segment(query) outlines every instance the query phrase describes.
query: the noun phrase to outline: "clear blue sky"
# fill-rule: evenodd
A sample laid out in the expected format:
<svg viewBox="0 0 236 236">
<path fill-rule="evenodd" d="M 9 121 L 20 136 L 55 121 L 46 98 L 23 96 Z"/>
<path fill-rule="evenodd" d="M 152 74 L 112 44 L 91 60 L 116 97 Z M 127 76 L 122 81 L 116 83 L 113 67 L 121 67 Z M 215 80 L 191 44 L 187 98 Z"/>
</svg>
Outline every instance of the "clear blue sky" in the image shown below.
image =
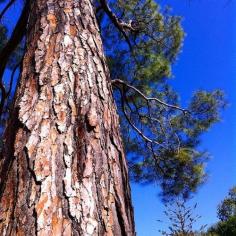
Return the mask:
<svg viewBox="0 0 236 236">
<path fill-rule="evenodd" d="M 187 104 L 194 90 L 199 89 L 203 89 L 212 90 L 216 88 L 220 88 L 224 90 L 230 105 L 227 110 L 223 113 L 222 122 L 216 125 L 203 137 L 202 148 L 208 150 L 213 157 L 208 164 L 207 169 L 209 173 L 209 178 L 206 184 L 200 188 L 192 202 L 198 202 L 198 207 L 196 213 L 202 216 L 199 225 L 206 224 L 210 224 L 217 222 L 216 213 L 216 208 L 218 203 L 222 200 L 229 190 L 236 182 L 236 102 L 236 6 L 236 0 L 160 0 L 161 5 L 169 4 L 173 9 L 173 13 L 183 16 L 183 26 L 187 35 L 185 39 L 183 50 L 173 68 L 173 72 L 175 77 L 171 82 L 175 88 L 181 95 L 183 104 Z M 135 213 L 136 229 L 138 236 L 159 236 L 158 229 L 163 229 L 168 225 L 157 222 L 158 219 L 166 220 L 163 217 L 163 206 L 158 197 L 158 186 L 143 186 L 132 184 L 132 194 Z M 19 5 L 17 4 L 11 12 L 7 15 L 6 21 L 9 25 L 13 24 L 16 17 L 19 13 Z"/>
<path fill-rule="evenodd" d="M 209 173 L 209 178 L 206 184 L 200 188 L 192 201 L 198 203 L 196 213 L 202 216 L 198 225 L 206 224 L 210 225 L 217 221 L 216 210 L 218 203 L 224 198 L 228 191 L 236 182 L 236 79 L 236 4 L 235 0 L 159 0 L 160 5 L 169 4 L 172 8 L 174 13 L 183 16 L 183 26 L 187 35 L 184 42 L 183 50 L 173 68 L 173 72 L 175 77 L 171 82 L 176 89 L 181 95 L 181 100 L 184 105 L 188 102 L 194 90 L 199 89 L 211 90 L 219 88 L 225 91 L 230 105 L 225 111 L 222 116 L 222 122 L 215 125 L 208 133 L 203 136 L 201 148 L 208 150 L 212 157 L 208 164 L 207 169 Z M 157 186 L 141 186 L 134 184 L 132 186 L 132 194 L 135 213 L 136 229 L 138 236 L 159 236 L 158 229 L 164 229 L 167 224 L 160 224 L 157 219 L 166 220 L 163 217 L 163 206 L 157 196 L 158 192 Z"/>
</svg>

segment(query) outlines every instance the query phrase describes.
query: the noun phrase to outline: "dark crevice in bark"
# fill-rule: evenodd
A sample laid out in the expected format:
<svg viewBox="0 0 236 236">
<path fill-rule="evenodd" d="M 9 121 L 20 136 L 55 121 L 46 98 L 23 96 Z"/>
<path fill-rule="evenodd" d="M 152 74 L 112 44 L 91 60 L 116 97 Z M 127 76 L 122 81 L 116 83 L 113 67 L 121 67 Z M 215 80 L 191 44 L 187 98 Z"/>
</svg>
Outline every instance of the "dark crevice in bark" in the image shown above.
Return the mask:
<svg viewBox="0 0 236 236">
<path fill-rule="evenodd" d="M 0 165 L 0 201 L 4 191 L 5 185 L 6 184 L 5 180 L 7 177 L 10 169 L 11 169 L 13 161 L 15 160 L 14 153 L 14 145 L 16 137 L 16 135 L 20 127 L 22 127 L 22 123 L 17 119 L 19 111 L 17 108 L 10 118 L 7 129 L 6 130 L 4 136 L 4 146 L 1 155 L 1 159 L 3 159 L 3 163 L 1 167 Z"/>
<path fill-rule="evenodd" d="M 33 212 L 32 216 L 34 220 L 34 230 L 35 236 L 37 235 L 37 213 L 35 207 L 33 208 Z"/>
<path fill-rule="evenodd" d="M 111 138 L 113 144 L 116 146 L 119 153 L 119 163 L 121 170 L 123 174 L 122 175 L 123 191 L 126 192 L 126 191 L 130 193 L 130 188 L 128 180 L 128 175 L 126 171 L 124 169 L 124 162 L 126 162 L 126 160 L 124 160 L 121 150 L 117 146 L 115 143 L 113 135 Z M 133 213 L 133 206 L 131 204 L 131 198 L 130 194 L 125 194 L 123 199 L 125 204 L 125 209 L 129 209 L 128 212 L 129 216 L 128 219 L 131 219 L 133 221 L 134 218 Z M 129 224 L 134 225 L 134 222 L 129 222 Z M 120 194 L 118 193 L 116 192 L 116 194 Z M 129 189 L 126 189 L 127 188 Z"/>
<path fill-rule="evenodd" d="M 78 116 L 78 121 L 76 129 L 77 130 L 76 134 L 77 140 L 76 146 L 77 158 L 77 176 L 80 182 L 81 182 L 82 178 L 83 178 L 83 174 L 85 166 L 84 167 L 86 152 L 87 154 L 86 147 L 86 126 L 85 117 L 84 119 L 80 116 Z"/>
<path fill-rule="evenodd" d="M 11 215 L 12 220 L 14 223 L 15 217 L 15 211 L 17 203 L 18 195 L 19 193 L 18 192 L 20 179 L 19 176 L 19 161 L 17 157 L 16 159 L 16 163 L 17 167 L 16 174 L 16 179 L 17 183 L 16 184 L 14 198 L 15 200 L 13 204 L 13 207 Z"/>
<path fill-rule="evenodd" d="M 34 168 L 33 166 L 34 164 L 29 162 L 31 161 L 28 155 L 28 152 L 25 146 L 24 149 L 24 155 L 26 159 L 27 165 L 27 169 L 31 175 L 36 185 L 40 186 L 41 185 L 41 181 L 37 181 L 36 175 L 33 168 Z M 34 162 L 33 160 L 32 162 Z"/>
<path fill-rule="evenodd" d="M 115 204 L 117 215 L 117 217 L 119 224 L 121 232 L 121 234 L 122 236 L 126 236 L 126 235 L 128 236 L 129 234 L 127 233 L 130 233 L 126 231 L 126 229 L 124 221 L 123 215 L 121 211 L 121 207 L 119 203 L 118 205 L 118 199 L 115 200 Z"/>
<path fill-rule="evenodd" d="M 99 226 L 98 224 L 99 229 L 98 232 L 98 236 L 103 235 L 105 231 L 105 227 L 106 227 L 104 222 L 102 218 L 102 210 L 104 207 L 102 203 L 101 205 L 102 201 L 101 194 L 100 195 L 101 187 L 100 182 L 99 180 L 101 179 L 99 175 L 99 178 L 98 176 L 95 168 L 96 164 L 95 162 L 93 165 L 93 172 L 95 176 L 95 180 L 96 184 L 95 185 L 97 198 L 98 198 L 96 203 L 98 217 L 98 222 L 100 222 Z M 94 158 L 94 162 L 96 161 Z"/>
<path fill-rule="evenodd" d="M 78 236 L 76 235 L 80 236 L 84 235 L 81 233 L 83 233 L 81 227 L 80 228 L 80 223 L 75 220 L 77 219 L 73 216 L 72 215 L 70 211 L 69 204 L 69 198 L 67 195 L 66 197 L 65 190 L 66 192 L 65 188 L 65 184 L 63 180 L 62 183 L 62 196 L 64 199 L 65 200 L 63 206 L 63 211 L 67 210 L 66 211 L 65 213 L 64 211 L 64 215 L 68 215 L 68 216 L 71 221 L 72 225 L 72 229 L 73 235 Z M 66 168 L 66 164 L 63 159 L 64 167 L 65 168 Z M 65 145 L 63 146 L 65 147 Z M 65 148 L 63 149 L 65 150 Z"/>
</svg>

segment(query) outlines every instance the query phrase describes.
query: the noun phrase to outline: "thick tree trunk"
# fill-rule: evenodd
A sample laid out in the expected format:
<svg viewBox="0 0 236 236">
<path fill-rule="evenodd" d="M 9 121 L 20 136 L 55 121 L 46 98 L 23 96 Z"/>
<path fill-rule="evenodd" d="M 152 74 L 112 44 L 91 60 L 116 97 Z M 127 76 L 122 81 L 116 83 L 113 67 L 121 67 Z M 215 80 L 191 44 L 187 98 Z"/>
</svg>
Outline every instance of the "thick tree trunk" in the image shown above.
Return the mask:
<svg viewBox="0 0 236 236">
<path fill-rule="evenodd" d="M 134 224 L 126 162 L 119 130 L 118 117 L 112 95 L 108 72 L 103 52 L 99 31 L 91 4 L 89 0 L 33 0 L 31 6 L 27 42 L 27 51 L 24 58 L 22 75 L 16 97 L 13 113 L 7 129 L 0 179 L 0 235 L 126 235 L 134 235 Z"/>
</svg>

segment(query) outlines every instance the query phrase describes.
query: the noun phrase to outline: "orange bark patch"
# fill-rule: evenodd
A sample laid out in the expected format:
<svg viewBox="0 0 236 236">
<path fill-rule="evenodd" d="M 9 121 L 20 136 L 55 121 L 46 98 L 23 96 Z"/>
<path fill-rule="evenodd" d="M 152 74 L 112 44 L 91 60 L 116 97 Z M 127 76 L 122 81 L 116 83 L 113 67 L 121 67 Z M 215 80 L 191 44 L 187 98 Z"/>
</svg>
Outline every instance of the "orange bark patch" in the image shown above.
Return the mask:
<svg viewBox="0 0 236 236">
<path fill-rule="evenodd" d="M 36 145 L 30 145 L 26 148 L 28 149 L 28 154 L 30 158 L 34 152 L 34 151 L 36 147 Z"/>
<path fill-rule="evenodd" d="M 52 235 L 55 235 L 56 236 L 61 234 L 62 230 L 63 219 L 59 217 L 58 217 L 57 213 L 53 213 L 52 220 Z"/>
<path fill-rule="evenodd" d="M 17 233 L 16 231 L 16 236 L 24 236 L 25 234 L 25 233 L 22 229 L 18 229 Z"/>
<path fill-rule="evenodd" d="M 72 9 L 70 8 L 64 8 L 64 12 L 67 13 L 71 13 L 72 11 Z"/>
<path fill-rule="evenodd" d="M 63 222 L 63 234 L 64 236 L 71 235 L 72 235 L 72 230 L 70 221 L 66 219 L 64 219 Z"/>
<path fill-rule="evenodd" d="M 38 161 L 35 161 L 35 174 L 37 177 L 44 178 L 50 175 L 50 164 L 49 160 L 45 157 L 41 157 Z"/>
<path fill-rule="evenodd" d="M 35 111 L 38 116 L 40 115 L 38 114 L 42 114 L 43 110 L 44 112 L 45 106 L 45 102 L 43 101 L 38 101 L 38 102 L 35 107 Z"/>
<path fill-rule="evenodd" d="M 55 55 L 54 50 L 55 52 L 56 40 L 57 36 L 56 34 L 51 37 L 49 45 L 47 51 L 45 58 L 45 60 L 46 64 L 50 66 L 52 64 L 54 57 L 54 53 Z"/>
<path fill-rule="evenodd" d="M 47 15 L 47 19 L 49 22 L 50 26 L 54 29 L 56 28 L 57 24 L 57 19 L 55 15 L 53 14 L 49 14 Z"/>
<path fill-rule="evenodd" d="M 105 106 L 103 115 L 104 125 L 105 127 L 109 127 L 111 123 L 111 115 L 109 109 L 108 110 L 107 106 Z"/>
<path fill-rule="evenodd" d="M 58 117 L 59 121 L 64 122 L 66 121 L 66 112 L 62 111 L 61 110 L 58 114 Z"/>
<path fill-rule="evenodd" d="M 77 30 L 76 26 L 72 26 L 71 24 L 70 29 L 70 35 L 75 36 L 77 35 Z"/>
<path fill-rule="evenodd" d="M 55 127 L 53 127 L 50 131 L 50 137 L 52 141 L 52 143 L 55 143 L 58 135 L 58 133 Z"/>
<path fill-rule="evenodd" d="M 98 120 L 97 113 L 95 107 L 92 107 L 89 112 L 87 116 L 88 118 L 89 125 L 92 127 L 96 127 L 98 124 Z"/>
<path fill-rule="evenodd" d="M 23 133 L 23 129 L 19 129 L 19 130 L 16 135 L 14 147 L 15 147 L 15 153 L 20 153 L 18 152 L 22 151 L 22 141 Z"/>
<path fill-rule="evenodd" d="M 48 201 L 48 197 L 47 194 L 44 198 L 43 196 L 42 199 L 36 206 L 36 211 L 38 216 L 41 214 L 44 208 L 45 203 Z"/>
</svg>

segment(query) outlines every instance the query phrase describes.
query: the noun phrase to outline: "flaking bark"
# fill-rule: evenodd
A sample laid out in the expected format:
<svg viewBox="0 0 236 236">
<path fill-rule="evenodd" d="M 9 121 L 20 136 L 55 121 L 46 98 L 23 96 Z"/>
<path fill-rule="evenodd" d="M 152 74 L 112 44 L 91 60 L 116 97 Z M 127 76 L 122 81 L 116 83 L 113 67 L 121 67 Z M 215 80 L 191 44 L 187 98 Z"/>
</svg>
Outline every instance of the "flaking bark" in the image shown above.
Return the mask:
<svg viewBox="0 0 236 236">
<path fill-rule="evenodd" d="M 134 224 L 126 162 L 119 130 L 119 123 L 115 105 L 113 100 L 109 76 L 103 52 L 101 39 L 92 6 L 89 0 L 57 0 L 36 0 L 31 3 L 27 40 L 27 49 L 23 63 L 23 69 L 14 107 L 5 136 L 5 143 L 3 157 L 0 166 L 0 235 L 134 235 Z"/>
</svg>

